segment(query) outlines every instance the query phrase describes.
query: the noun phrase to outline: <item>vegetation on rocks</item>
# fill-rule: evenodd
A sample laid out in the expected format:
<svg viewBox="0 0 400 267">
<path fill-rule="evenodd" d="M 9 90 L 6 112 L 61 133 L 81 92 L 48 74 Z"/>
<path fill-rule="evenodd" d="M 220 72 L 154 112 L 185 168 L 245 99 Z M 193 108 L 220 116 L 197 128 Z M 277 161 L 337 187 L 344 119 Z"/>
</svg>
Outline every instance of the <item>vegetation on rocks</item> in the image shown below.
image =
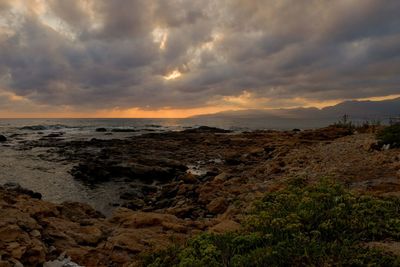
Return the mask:
<svg viewBox="0 0 400 267">
<path fill-rule="evenodd" d="M 260 201 L 239 232 L 220 234 L 202 234 L 192 239 L 183 247 L 174 247 L 149 256 L 144 261 L 144 266 L 365 266 L 400 266 L 400 258 L 390 253 L 374 248 L 371 244 L 379 242 L 400 241 L 400 200 L 396 198 L 380 198 L 367 195 L 354 194 L 339 184 L 328 180 L 323 180 L 313 185 L 308 185 L 301 179 L 292 180 L 285 188 L 268 194 Z"/>
<path fill-rule="evenodd" d="M 400 124 L 395 124 L 390 126 L 386 127 L 379 132 L 378 131 L 377 138 L 379 140 L 380 145 L 390 145 L 390 147 L 400 147 Z"/>
</svg>

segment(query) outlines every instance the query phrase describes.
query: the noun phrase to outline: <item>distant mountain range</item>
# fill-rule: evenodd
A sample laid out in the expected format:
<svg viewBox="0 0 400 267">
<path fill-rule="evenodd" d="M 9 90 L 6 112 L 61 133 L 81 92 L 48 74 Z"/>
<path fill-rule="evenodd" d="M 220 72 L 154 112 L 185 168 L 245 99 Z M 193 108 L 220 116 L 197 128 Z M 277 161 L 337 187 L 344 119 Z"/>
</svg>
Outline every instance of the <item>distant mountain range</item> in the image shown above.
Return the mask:
<svg viewBox="0 0 400 267">
<path fill-rule="evenodd" d="M 271 127 L 283 128 L 292 127 L 320 127 L 339 120 L 345 114 L 349 116 L 350 120 L 358 122 L 369 120 L 379 120 L 383 122 L 387 121 L 392 117 L 400 117 L 400 98 L 380 101 L 345 101 L 336 105 L 327 107 L 321 109 L 315 108 L 302 108 L 280 109 L 270 109 L 266 110 L 260 109 L 253 109 L 234 111 L 227 111 L 218 113 L 195 116 L 190 119 L 197 120 L 215 120 L 219 121 L 230 120 L 238 121 L 255 120 L 262 120 L 265 124 L 266 120 Z"/>
</svg>

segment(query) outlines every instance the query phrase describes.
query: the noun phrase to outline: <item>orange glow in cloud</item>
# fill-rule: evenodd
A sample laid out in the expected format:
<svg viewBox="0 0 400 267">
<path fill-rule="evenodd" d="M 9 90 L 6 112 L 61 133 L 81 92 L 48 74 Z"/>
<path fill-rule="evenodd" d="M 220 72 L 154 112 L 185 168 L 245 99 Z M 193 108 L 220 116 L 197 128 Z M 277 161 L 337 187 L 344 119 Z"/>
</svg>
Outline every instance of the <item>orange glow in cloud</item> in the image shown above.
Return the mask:
<svg viewBox="0 0 400 267">
<path fill-rule="evenodd" d="M 0 118 L 185 118 L 198 115 L 211 114 L 230 110 L 257 109 L 273 109 L 277 107 L 268 107 L 268 102 L 273 103 L 274 99 L 264 98 L 257 98 L 247 91 L 243 91 L 241 95 L 223 97 L 219 100 L 217 100 L 204 107 L 180 109 L 174 108 L 163 108 L 151 110 L 150 109 L 132 108 L 125 109 L 119 108 L 99 110 L 94 112 L 86 111 L 77 112 L 76 109 L 67 106 L 55 108 L 56 107 L 37 106 L 38 112 L 15 112 L 8 110 L 0 110 Z M 285 108 L 306 107 L 314 107 L 321 108 L 334 105 L 344 101 L 343 99 L 324 101 L 313 101 L 303 98 L 287 99 L 294 104 Z M 8 97 L 9 101 L 17 103 L 26 103 L 34 106 L 28 99 L 11 93 L 7 93 L 2 95 Z M 373 101 L 379 101 L 392 99 L 400 97 L 400 94 L 386 96 L 355 99 L 362 101 L 370 100 Z M 46 110 L 52 110 L 52 112 L 46 112 Z"/>
<path fill-rule="evenodd" d="M 96 117 L 114 118 L 117 117 L 140 118 L 185 118 L 197 115 L 210 114 L 224 111 L 233 109 L 230 107 L 226 107 L 210 106 L 208 107 L 182 109 L 166 108 L 155 110 L 145 110 L 137 108 L 125 109 L 117 109 L 100 111 L 96 113 Z"/>
<path fill-rule="evenodd" d="M 164 79 L 169 80 L 173 80 L 178 78 L 182 75 L 181 72 L 177 71 L 179 70 L 174 70 L 174 71 L 170 73 L 165 76 L 164 75 Z"/>
<path fill-rule="evenodd" d="M 197 115 L 210 114 L 228 110 L 232 110 L 232 108 L 224 107 L 205 107 L 201 108 L 177 109 L 170 108 L 166 108 L 155 110 L 144 110 L 139 108 L 123 109 L 102 110 L 94 112 L 76 112 L 67 108 L 50 113 L 42 112 L 29 112 L 31 113 L 18 112 L 0 111 L 0 118 L 185 118 Z"/>
</svg>

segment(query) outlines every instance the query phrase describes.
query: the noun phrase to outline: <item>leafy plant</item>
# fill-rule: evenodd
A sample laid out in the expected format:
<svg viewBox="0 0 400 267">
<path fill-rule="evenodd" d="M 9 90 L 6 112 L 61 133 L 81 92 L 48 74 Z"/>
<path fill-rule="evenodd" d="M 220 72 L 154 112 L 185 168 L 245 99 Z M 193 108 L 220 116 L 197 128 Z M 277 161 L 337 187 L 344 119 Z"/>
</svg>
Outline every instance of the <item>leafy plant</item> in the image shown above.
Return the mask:
<svg viewBox="0 0 400 267">
<path fill-rule="evenodd" d="M 352 193 L 339 184 L 328 180 L 324 180 L 314 185 L 307 185 L 301 180 L 294 180 L 284 189 L 268 194 L 260 201 L 239 232 L 218 235 L 205 233 L 193 238 L 183 247 L 167 253 L 161 252 L 152 255 L 144 261 L 144 265 L 151 266 L 272 266 L 400 266 L 400 259 L 389 253 L 369 248 L 365 245 L 371 241 L 400 240 L 400 200 L 395 198 L 381 198 L 364 195 L 357 195 Z"/>
<path fill-rule="evenodd" d="M 400 147 L 400 124 L 395 124 L 390 126 L 386 127 L 378 133 L 376 137 L 381 145 L 390 145 L 390 147 Z"/>
</svg>

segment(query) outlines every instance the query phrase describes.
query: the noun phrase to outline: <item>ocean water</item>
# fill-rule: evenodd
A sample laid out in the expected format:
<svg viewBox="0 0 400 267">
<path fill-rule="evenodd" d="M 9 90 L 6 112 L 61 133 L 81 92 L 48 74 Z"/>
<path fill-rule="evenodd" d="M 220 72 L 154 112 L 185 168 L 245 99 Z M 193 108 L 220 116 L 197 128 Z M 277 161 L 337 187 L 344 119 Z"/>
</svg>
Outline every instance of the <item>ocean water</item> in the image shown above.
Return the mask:
<svg viewBox="0 0 400 267">
<path fill-rule="evenodd" d="M 278 119 L 270 120 L 259 118 L 250 119 L 244 118 L 231 119 L 215 118 L 201 118 L 179 119 L 105 119 L 0 119 L 0 134 L 12 134 L 19 133 L 27 135 L 39 132 L 45 134 L 51 132 L 64 132 L 67 136 L 76 134 L 76 136 L 89 134 L 94 132 L 96 128 L 104 127 L 109 130 L 116 129 L 136 129 L 138 134 L 148 132 L 177 131 L 204 125 L 237 131 L 264 129 L 269 129 L 288 130 L 294 128 L 300 128 L 305 129 L 325 126 L 334 121 L 330 120 L 310 119 L 305 120 L 293 119 Z"/>
</svg>

